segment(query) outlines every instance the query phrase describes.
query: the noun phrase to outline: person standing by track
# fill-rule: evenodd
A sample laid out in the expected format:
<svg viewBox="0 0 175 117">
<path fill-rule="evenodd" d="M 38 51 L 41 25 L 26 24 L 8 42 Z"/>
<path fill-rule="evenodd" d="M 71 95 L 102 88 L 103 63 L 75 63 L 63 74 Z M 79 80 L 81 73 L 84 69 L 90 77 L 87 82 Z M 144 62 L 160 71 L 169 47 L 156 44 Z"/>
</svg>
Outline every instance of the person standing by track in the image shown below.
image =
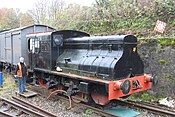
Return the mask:
<svg viewBox="0 0 175 117">
<path fill-rule="evenodd" d="M 26 87 L 25 89 L 26 85 L 26 76 L 28 76 L 28 70 L 26 64 L 24 62 L 24 58 L 22 57 L 20 57 L 20 61 L 17 65 L 16 74 L 18 81 L 18 83 L 19 93 L 24 94 L 22 93 L 26 92 Z"/>
</svg>

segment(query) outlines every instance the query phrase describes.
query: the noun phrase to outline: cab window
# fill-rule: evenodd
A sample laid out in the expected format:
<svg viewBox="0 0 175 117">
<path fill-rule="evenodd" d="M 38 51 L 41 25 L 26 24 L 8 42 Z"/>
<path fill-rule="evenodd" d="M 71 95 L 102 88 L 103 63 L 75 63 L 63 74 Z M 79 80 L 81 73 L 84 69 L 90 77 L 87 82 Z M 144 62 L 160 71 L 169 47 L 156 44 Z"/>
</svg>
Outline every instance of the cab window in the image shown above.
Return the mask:
<svg viewBox="0 0 175 117">
<path fill-rule="evenodd" d="M 38 53 L 39 51 L 40 44 L 39 43 L 39 38 L 35 37 L 36 38 L 29 38 L 28 41 L 28 51 L 34 53 Z"/>
</svg>

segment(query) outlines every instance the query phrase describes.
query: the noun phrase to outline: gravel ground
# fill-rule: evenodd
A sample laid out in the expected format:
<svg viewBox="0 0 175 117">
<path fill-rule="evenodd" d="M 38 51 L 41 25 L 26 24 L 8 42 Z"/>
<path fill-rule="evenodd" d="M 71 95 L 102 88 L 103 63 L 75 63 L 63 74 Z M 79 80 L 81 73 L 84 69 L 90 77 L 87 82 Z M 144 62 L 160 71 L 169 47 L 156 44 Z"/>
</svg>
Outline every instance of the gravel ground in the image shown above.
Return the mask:
<svg viewBox="0 0 175 117">
<path fill-rule="evenodd" d="M 59 100 L 52 99 L 46 100 L 47 99 L 40 96 L 36 96 L 36 97 L 25 99 L 26 100 L 35 105 L 43 109 L 53 113 L 59 117 L 80 117 L 85 116 L 83 117 L 88 116 L 83 111 L 79 113 L 76 113 L 71 110 L 66 110 L 66 108 L 67 104 Z"/>
<path fill-rule="evenodd" d="M 100 117 L 100 116 L 94 113 L 92 112 L 94 111 L 85 107 L 79 106 L 75 106 L 77 105 L 72 104 L 72 109 L 70 110 L 65 109 L 69 106 L 69 104 L 67 100 L 66 102 L 59 99 L 56 95 L 54 96 L 52 96 L 48 99 L 46 99 L 48 95 L 48 91 L 44 90 L 46 89 L 41 89 L 40 87 L 28 86 L 28 89 L 32 90 L 37 92 L 40 91 L 39 93 L 41 94 L 45 94 L 46 95 L 39 96 L 39 95 L 32 98 L 27 98 L 29 99 L 23 98 L 30 102 L 42 108 L 42 109 L 49 110 L 51 112 L 52 112 L 60 117 L 89 117 L 89 116 L 92 117 Z"/>
<path fill-rule="evenodd" d="M 27 98 L 19 97 L 22 98 L 37 106 L 50 112 L 53 113 L 59 117 L 100 117 L 100 116 L 94 113 L 93 110 L 85 108 L 86 107 L 76 106 L 73 105 L 73 108 L 70 110 L 68 110 L 65 108 L 69 106 L 68 102 L 64 102 L 60 100 L 54 96 L 50 98 L 47 101 L 46 96 L 48 96 L 49 95 L 42 96 L 38 95 L 36 96 L 31 98 Z M 15 82 L 13 77 L 7 74 L 8 75 L 4 74 L 6 75 L 3 75 L 3 88 L 0 88 L 0 96 L 10 99 L 12 95 L 16 95 L 15 92 L 16 90 L 17 92 L 17 84 Z M 135 109 L 136 110 L 142 113 L 138 116 L 136 117 L 164 117 L 166 116 L 157 115 L 150 113 L 149 112 L 145 110 Z M 41 90 L 41 93 L 45 93 L 44 90 L 45 89 Z M 26 87 L 29 89 L 31 89 L 31 86 Z"/>
</svg>

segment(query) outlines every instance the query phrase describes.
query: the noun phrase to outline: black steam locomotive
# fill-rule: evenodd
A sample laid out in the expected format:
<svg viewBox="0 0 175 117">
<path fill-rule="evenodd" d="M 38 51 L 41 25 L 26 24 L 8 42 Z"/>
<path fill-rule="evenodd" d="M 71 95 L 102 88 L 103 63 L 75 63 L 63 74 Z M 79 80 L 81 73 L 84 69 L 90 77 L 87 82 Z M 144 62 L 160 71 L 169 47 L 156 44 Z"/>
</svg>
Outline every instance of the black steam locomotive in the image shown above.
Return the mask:
<svg viewBox="0 0 175 117">
<path fill-rule="evenodd" d="M 132 35 L 123 35 L 101 36 L 91 36 L 88 34 L 83 32 L 71 30 L 60 30 L 62 31 L 48 32 L 43 33 L 31 34 L 27 35 L 28 42 L 29 60 L 29 64 L 30 68 L 34 74 L 34 76 L 42 87 L 50 89 L 55 89 L 54 92 L 63 91 L 67 93 L 67 95 L 71 96 L 74 101 L 83 101 L 87 102 L 91 98 L 97 103 L 103 105 L 107 104 L 110 100 L 118 98 L 127 96 L 131 94 L 149 89 L 157 82 L 156 78 L 149 74 L 144 74 L 144 68 L 143 63 L 139 56 L 137 52 L 137 38 Z"/>
</svg>

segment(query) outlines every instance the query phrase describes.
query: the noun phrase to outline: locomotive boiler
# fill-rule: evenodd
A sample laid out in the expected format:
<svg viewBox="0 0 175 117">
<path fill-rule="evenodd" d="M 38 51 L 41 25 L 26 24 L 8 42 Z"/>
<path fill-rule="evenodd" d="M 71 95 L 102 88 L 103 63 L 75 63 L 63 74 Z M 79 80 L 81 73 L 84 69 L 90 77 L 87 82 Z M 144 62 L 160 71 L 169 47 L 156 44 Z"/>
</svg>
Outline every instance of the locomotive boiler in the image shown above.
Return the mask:
<svg viewBox="0 0 175 117">
<path fill-rule="evenodd" d="M 138 75 L 143 74 L 143 63 L 138 54 L 136 49 L 137 43 L 137 39 L 135 36 L 131 35 L 119 35 L 115 36 L 103 36 L 87 37 L 73 38 L 65 39 L 63 43 L 64 43 L 64 49 L 65 51 L 58 57 L 57 62 L 57 66 L 62 68 L 65 71 L 82 75 L 97 77 L 102 79 L 111 80 L 119 80 L 128 77 L 130 77 Z"/>
<path fill-rule="evenodd" d="M 78 102 L 82 101 L 87 102 L 92 99 L 96 103 L 102 105 L 109 103 L 109 101 L 118 98 L 128 96 L 134 93 L 144 91 L 150 89 L 153 85 L 157 84 L 157 78 L 150 74 L 144 74 L 144 65 L 137 52 L 137 38 L 132 35 L 122 35 L 100 36 L 91 36 L 88 34 L 80 31 L 70 30 L 59 30 L 61 31 L 39 33 L 35 34 L 31 34 L 27 35 L 28 44 L 29 60 L 29 65 L 31 72 L 32 76 L 43 88 L 52 89 L 53 92 L 51 94 L 58 92 L 63 92 L 67 95 L 72 98 L 73 101 Z"/>
</svg>

